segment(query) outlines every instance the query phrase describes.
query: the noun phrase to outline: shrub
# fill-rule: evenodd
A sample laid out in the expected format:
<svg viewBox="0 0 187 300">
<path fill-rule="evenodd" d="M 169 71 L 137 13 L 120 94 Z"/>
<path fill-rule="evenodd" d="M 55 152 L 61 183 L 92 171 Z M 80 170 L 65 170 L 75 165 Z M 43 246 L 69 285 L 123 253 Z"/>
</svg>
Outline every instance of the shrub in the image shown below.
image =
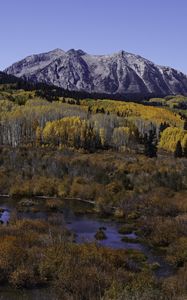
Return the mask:
<svg viewBox="0 0 187 300">
<path fill-rule="evenodd" d="M 15 271 L 12 272 L 10 276 L 9 281 L 14 287 L 19 288 L 28 288 L 32 287 L 36 284 L 36 280 L 35 275 L 33 272 L 32 268 L 30 267 L 24 268 L 26 267 L 20 266 L 22 267 L 18 267 Z"/>
<path fill-rule="evenodd" d="M 169 262 L 173 264 L 177 267 L 182 266 L 187 262 L 187 237 L 181 237 L 173 241 L 173 243 L 171 243 L 167 250 L 167 258 Z"/>
<path fill-rule="evenodd" d="M 63 202 L 61 200 L 57 199 L 47 199 L 46 202 L 46 207 L 48 210 L 57 211 L 61 211 L 63 206 Z"/>
</svg>

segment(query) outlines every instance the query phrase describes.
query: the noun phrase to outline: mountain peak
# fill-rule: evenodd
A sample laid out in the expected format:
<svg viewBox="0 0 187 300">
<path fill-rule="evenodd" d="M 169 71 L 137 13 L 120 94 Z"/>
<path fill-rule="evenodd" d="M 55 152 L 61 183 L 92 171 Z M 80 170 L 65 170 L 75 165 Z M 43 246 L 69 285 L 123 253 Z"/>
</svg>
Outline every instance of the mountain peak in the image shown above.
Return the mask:
<svg viewBox="0 0 187 300">
<path fill-rule="evenodd" d="M 66 52 L 65 51 L 59 48 L 57 48 L 55 49 L 50 51 L 47 53 L 58 54 L 56 55 L 60 54 L 62 55 Z"/>
<path fill-rule="evenodd" d="M 51 51 L 52 52 L 63 52 L 64 54 L 64 50 L 63 50 L 60 48 L 56 48 Z"/>
<path fill-rule="evenodd" d="M 71 54 L 75 55 L 73 54 L 77 55 L 82 56 L 86 54 L 83 50 L 79 49 L 77 50 L 73 49 L 69 49 L 66 53 L 71 55 Z"/>
</svg>

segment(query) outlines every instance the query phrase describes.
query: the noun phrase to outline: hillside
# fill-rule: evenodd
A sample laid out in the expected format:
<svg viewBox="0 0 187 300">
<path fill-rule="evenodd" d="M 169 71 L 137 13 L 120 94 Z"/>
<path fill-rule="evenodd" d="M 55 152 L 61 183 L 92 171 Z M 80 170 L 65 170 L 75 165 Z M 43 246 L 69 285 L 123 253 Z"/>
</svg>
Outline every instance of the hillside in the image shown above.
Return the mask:
<svg viewBox="0 0 187 300">
<path fill-rule="evenodd" d="M 162 107 L 151 106 L 153 101 L 145 102 L 146 106 L 142 104 L 110 100 L 105 99 L 101 100 L 72 98 L 73 97 L 61 97 L 61 89 L 59 90 L 46 85 L 36 85 L 28 83 L 18 79 L 18 84 L 0 84 L 0 119 L 1 125 L 0 140 L 3 145 L 19 146 L 29 144 L 51 144 L 62 146 L 68 145 L 71 147 L 87 149 L 89 151 L 95 151 L 99 149 L 114 149 L 131 151 L 134 149 L 139 152 L 146 143 L 146 139 L 154 133 L 154 142 L 160 148 L 162 144 L 165 150 L 167 150 L 167 143 L 163 142 L 161 132 L 168 127 L 177 134 L 173 129 L 178 128 L 180 132 L 184 130 L 184 134 L 179 134 L 181 142 L 184 148 L 186 144 L 184 137 L 185 135 L 186 124 L 185 115 L 169 106 Z M 175 142 L 172 147 L 168 146 L 168 150 L 174 151 L 178 140 L 175 136 Z M 16 82 L 17 78 L 11 77 L 12 82 Z M 23 89 L 25 84 L 28 89 Z M 51 134 L 51 139 L 47 139 Z M 21 89 L 18 88 L 21 84 Z M 35 89 L 36 87 L 41 89 Z"/>
</svg>

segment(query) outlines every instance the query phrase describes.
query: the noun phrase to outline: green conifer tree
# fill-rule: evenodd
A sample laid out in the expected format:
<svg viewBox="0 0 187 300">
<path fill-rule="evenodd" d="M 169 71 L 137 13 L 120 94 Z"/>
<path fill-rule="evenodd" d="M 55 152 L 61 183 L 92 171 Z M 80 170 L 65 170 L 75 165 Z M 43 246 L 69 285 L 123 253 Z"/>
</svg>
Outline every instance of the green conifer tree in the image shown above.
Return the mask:
<svg viewBox="0 0 187 300">
<path fill-rule="evenodd" d="M 177 158 L 181 158 L 183 156 L 183 152 L 181 143 L 179 140 L 176 145 L 176 147 L 174 153 L 174 157 Z"/>
</svg>

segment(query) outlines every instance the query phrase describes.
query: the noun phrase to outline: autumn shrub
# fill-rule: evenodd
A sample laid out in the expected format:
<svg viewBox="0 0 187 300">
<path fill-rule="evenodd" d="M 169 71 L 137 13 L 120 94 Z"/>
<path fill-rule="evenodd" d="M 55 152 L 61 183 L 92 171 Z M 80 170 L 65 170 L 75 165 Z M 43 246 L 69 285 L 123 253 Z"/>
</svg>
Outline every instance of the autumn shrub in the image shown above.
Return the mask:
<svg viewBox="0 0 187 300">
<path fill-rule="evenodd" d="M 46 202 L 46 206 L 47 210 L 55 211 L 59 211 L 62 210 L 63 204 L 61 200 L 57 199 L 47 199 Z"/>
<path fill-rule="evenodd" d="M 50 225 L 57 226 L 64 226 L 65 223 L 64 218 L 62 213 L 58 212 L 54 212 L 53 214 L 48 216 L 48 222 Z"/>
<path fill-rule="evenodd" d="M 182 266 L 186 263 L 187 263 L 187 237 L 181 237 L 176 239 L 169 245 L 169 246 L 167 250 L 167 260 L 171 263 L 177 267 Z"/>
<path fill-rule="evenodd" d="M 152 245 L 161 247 L 165 247 L 172 243 L 179 235 L 179 227 L 178 229 L 176 225 L 177 225 L 175 220 L 171 218 L 155 217 L 151 217 L 144 221 L 143 230 L 144 234 L 146 238 Z"/>
<path fill-rule="evenodd" d="M 17 231 L 24 233 L 31 232 L 29 231 L 34 231 L 38 233 L 43 233 L 47 231 L 47 222 L 46 222 L 43 220 L 38 219 L 34 220 L 30 219 L 23 219 L 19 220 L 16 220 L 16 223 L 12 226 L 15 227 Z"/>
<path fill-rule="evenodd" d="M 142 206 L 142 210 L 148 215 L 153 216 L 151 215 L 157 216 L 174 217 L 178 215 L 180 211 L 179 205 L 178 204 L 174 196 L 175 195 L 172 191 L 167 188 L 165 188 L 161 187 L 161 188 L 154 189 L 150 192 L 145 195 L 143 201 Z"/>
<path fill-rule="evenodd" d="M 8 282 L 18 288 L 23 287 L 31 287 L 39 284 L 40 285 L 44 283 L 45 279 L 40 276 L 39 269 L 39 263 L 42 258 L 42 249 L 49 243 L 48 232 L 48 227 L 46 223 L 39 220 L 16 220 L 16 219 L 7 226 L 0 229 L 0 271 L 1 275 L 0 280 L 6 282 Z"/>
<path fill-rule="evenodd" d="M 75 177 L 73 180 L 70 191 L 70 196 L 75 197 L 81 198 L 87 200 L 94 200 L 96 196 L 99 191 L 100 185 L 94 182 L 91 183 L 84 179 L 85 178 L 79 177 Z"/>
<path fill-rule="evenodd" d="M 120 181 L 112 181 L 107 185 L 106 186 L 106 192 L 113 194 L 115 194 L 115 195 L 120 192 L 123 188 L 123 186 Z"/>
<path fill-rule="evenodd" d="M 162 294 L 164 295 L 165 299 L 177 300 L 181 300 L 186 299 L 187 291 L 187 264 L 186 264 L 181 268 L 180 268 L 176 274 L 167 278 L 165 278 L 162 282 Z"/>
<path fill-rule="evenodd" d="M 6 175 L 6 170 L 0 170 L 0 193 L 3 194 L 7 194 L 9 193 L 10 185 L 9 178 L 7 174 Z"/>
<path fill-rule="evenodd" d="M 21 266 L 16 269 L 16 270 L 11 273 L 9 280 L 10 284 L 17 288 L 29 288 L 35 286 L 36 282 L 35 275 L 33 271 L 30 267 Z"/>
<path fill-rule="evenodd" d="M 160 287 L 154 279 L 153 275 L 148 271 L 146 271 L 142 273 L 136 273 L 136 275 L 132 275 L 131 281 L 121 284 L 118 282 L 114 282 L 110 287 L 105 293 L 104 298 L 104 300 L 117 300 L 115 299 L 122 300 L 160 300 L 165 299 Z"/>
<path fill-rule="evenodd" d="M 113 213 L 113 210 L 110 199 L 106 196 L 104 195 L 102 196 L 98 196 L 96 199 L 95 208 L 98 213 L 105 215 L 109 215 Z"/>
<path fill-rule="evenodd" d="M 58 187 L 58 196 L 62 198 L 66 197 L 68 194 L 68 188 L 67 184 L 64 184 L 63 182 L 59 184 Z"/>
<path fill-rule="evenodd" d="M 16 237 L 12 236 L 5 236 L 7 237 L 2 237 L 0 240 L 0 269 L 2 274 L 4 274 L 4 279 L 7 279 L 11 273 L 12 272 L 20 265 L 22 265 L 27 257 L 27 253 L 25 249 L 20 246 L 18 242 Z"/>
<path fill-rule="evenodd" d="M 173 198 L 173 202 L 174 200 L 176 204 L 180 213 L 185 214 L 187 214 L 187 200 L 186 202 L 187 196 L 187 191 L 185 190 L 183 191 L 181 191 L 175 194 Z M 178 218 L 180 219 L 181 217 L 181 222 L 185 223 L 186 215 L 182 215 Z M 180 221 L 179 219 L 178 221 Z"/>
<path fill-rule="evenodd" d="M 78 299 L 99 299 L 103 294 L 105 289 L 109 288 L 111 284 L 114 280 L 118 280 L 120 282 L 125 282 L 130 279 L 128 272 L 122 269 L 125 264 L 125 251 L 115 250 L 111 250 L 94 246 L 93 244 L 83 245 L 71 245 L 66 244 L 66 245 L 53 246 L 45 251 L 45 258 L 40 265 L 41 274 L 49 279 L 52 277 L 54 282 L 57 294 L 64 299 L 71 299 L 71 297 Z"/>
<path fill-rule="evenodd" d="M 24 197 L 26 196 L 31 197 L 33 195 L 33 191 L 31 185 L 29 181 L 23 181 L 21 182 L 16 182 L 10 187 L 10 191 L 9 192 L 10 196 L 14 197 L 15 198 Z"/>
<path fill-rule="evenodd" d="M 43 196 L 54 196 L 58 194 L 58 181 L 54 178 L 40 177 L 36 177 L 33 182 L 33 193 L 34 195 Z"/>
</svg>

